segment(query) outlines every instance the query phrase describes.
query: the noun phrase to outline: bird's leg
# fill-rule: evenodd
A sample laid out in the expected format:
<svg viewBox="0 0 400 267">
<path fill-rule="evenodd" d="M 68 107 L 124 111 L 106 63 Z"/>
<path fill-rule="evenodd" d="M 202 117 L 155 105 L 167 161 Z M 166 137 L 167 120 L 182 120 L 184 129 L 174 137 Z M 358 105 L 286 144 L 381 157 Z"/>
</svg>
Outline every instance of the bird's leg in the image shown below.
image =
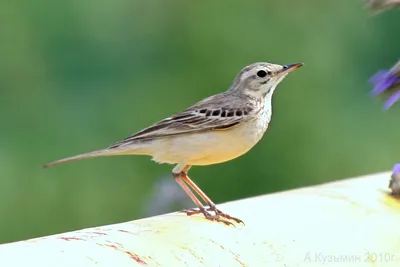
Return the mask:
<svg viewBox="0 0 400 267">
<path fill-rule="evenodd" d="M 215 212 L 215 214 L 227 219 L 233 220 L 237 222 L 238 223 L 243 223 L 244 225 L 243 221 L 237 218 L 231 216 L 227 214 L 216 208 L 216 206 L 213 202 L 196 184 L 188 177 L 187 172 L 190 167 L 186 167 L 182 172 L 182 176 L 181 177 L 183 181 L 187 184 L 205 201 L 209 207 L 206 211 L 211 211 Z M 190 215 L 198 213 L 202 213 L 202 211 L 200 210 L 193 210 L 187 211 L 185 212 L 189 215 Z"/>
<path fill-rule="evenodd" d="M 187 194 L 189 196 L 199 209 L 198 212 L 196 209 L 196 212 L 186 211 L 184 212 L 189 216 L 195 214 L 202 213 L 206 219 L 213 221 L 216 221 L 221 222 L 227 225 L 232 225 L 232 223 L 228 221 L 221 219 L 219 215 L 217 214 L 213 215 L 207 211 L 200 201 L 185 183 L 182 177 L 183 172 L 179 173 L 173 173 L 175 180 Z"/>
</svg>

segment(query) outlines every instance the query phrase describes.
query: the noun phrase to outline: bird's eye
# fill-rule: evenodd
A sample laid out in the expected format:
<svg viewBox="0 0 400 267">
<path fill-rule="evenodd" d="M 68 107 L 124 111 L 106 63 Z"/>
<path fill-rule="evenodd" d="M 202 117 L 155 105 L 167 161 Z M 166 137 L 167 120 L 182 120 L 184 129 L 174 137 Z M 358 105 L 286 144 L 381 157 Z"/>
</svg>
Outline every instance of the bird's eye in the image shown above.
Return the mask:
<svg viewBox="0 0 400 267">
<path fill-rule="evenodd" d="M 263 78 L 267 76 L 267 72 L 263 70 L 259 70 L 257 73 L 257 75 L 258 77 Z"/>
</svg>

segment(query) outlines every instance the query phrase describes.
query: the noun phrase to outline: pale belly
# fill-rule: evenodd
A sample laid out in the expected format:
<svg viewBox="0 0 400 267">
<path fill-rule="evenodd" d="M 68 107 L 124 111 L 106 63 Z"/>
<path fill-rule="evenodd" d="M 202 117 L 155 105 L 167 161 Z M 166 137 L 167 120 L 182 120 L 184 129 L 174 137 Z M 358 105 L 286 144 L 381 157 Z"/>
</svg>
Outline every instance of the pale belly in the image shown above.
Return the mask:
<svg viewBox="0 0 400 267">
<path fill-rule="evenodd" d="M 216 131 L 175 136 L 165 139 L 154 140 L 151 145 L 153 151 L 149 154 L 153 155 L 153 160 L 162 163 L 178 163 L 186 165 L 209 165 L 229 161 L 242 155 L 249 151 L 262 137 L 268 125 L 266 120 L 260 119 L 244 123 L 227 130 Z"/>
</svg>

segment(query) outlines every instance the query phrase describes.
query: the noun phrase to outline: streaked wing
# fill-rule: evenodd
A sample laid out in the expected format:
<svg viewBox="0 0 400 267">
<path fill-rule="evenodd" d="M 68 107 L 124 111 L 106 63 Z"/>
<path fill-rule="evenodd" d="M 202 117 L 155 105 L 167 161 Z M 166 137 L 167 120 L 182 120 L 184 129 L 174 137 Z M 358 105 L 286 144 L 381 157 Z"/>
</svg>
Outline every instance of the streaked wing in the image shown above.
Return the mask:
<svg viewBox="0 0 400 267">
<path fill-rule="evenodd" d="M 215 130 L 222 130 L 227 129 L 251 118 L 256 109 L 253 103 L 237 96 L 225 95 L 225 93 L 213 96 L 201 101 L 185 110 L 161 121 L 130 136 L 121 141 L 110 146 L 109 148 L 114 148 L 128 145 L 133 142 L 155 139 L 175 135 Z"/>
</svg>

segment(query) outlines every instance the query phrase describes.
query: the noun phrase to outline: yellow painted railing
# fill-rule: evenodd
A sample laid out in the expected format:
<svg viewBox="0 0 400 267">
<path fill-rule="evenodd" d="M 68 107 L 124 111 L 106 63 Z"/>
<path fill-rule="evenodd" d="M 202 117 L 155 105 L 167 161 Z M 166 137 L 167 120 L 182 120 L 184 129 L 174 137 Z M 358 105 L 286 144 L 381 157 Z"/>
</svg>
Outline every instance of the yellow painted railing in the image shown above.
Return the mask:
<svg viewBox="0 0 400 267">
<path fill-rule="evenodd" d="M 108 266 L 113 267 L 142 266 L 221 266 L 225 267 L 246 266 L 344 266 L 348 267 L 359 266 L 400 266 L 400 201 L 389 195 L 388 186 L 390 173 L 381 173 L 368 176 L 251 198 L 218 205 L 224 211 L 243 220 L 245 224 L 234 227 L 208 221 L 199 216 L 188 217 L 184 214 L 174 213 L 118 224 L 97 227 L 14 243 L 0 245 L 0 267 L 19 267 L 32 266 L 49 267 Z"/>
</svg>

